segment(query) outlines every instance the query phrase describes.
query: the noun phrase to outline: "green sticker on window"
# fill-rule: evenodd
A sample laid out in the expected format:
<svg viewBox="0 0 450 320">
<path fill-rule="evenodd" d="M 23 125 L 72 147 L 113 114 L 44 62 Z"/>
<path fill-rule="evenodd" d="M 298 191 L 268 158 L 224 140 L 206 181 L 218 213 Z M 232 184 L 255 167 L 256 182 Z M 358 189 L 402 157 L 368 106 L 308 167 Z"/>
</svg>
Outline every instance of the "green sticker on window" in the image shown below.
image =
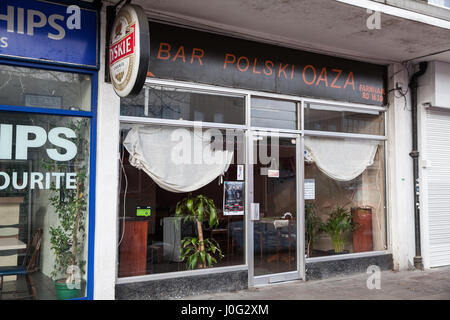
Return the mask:
<svg viewBox="0 0 450 320">
<path fill-rule="evenodd" d="M 136 216 L 139 217 L 150 217 L 151 215 L 151 207 L 148 206 L 143 208 L 139 207 L 136 208 Z"/>
</svg>

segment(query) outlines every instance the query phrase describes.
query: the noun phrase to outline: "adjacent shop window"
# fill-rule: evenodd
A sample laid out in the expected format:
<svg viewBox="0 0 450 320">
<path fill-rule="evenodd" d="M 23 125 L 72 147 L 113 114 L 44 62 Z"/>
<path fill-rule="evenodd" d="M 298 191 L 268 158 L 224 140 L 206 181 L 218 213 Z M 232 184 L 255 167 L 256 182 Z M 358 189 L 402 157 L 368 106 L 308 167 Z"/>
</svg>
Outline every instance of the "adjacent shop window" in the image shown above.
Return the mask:
<svg viewBox="0 0 450 320">
<path fill-rule="evenodd" d="M 245 218 L 245 190 L 244 185 L 245 169 L 244 135 L 243 131 L 128 124 L 122 122 L 120 150 L 121 158 L 119 222 L 119 277 L 126 277 L 237 265 L 245 264 Z"/>
<path fill-rule="evenodd" d="M 5 65 L 0 65 L 0 96 L 2 105 L 42 108 L 60 109 L 80 111 L 91 111 L 91 76 L 82 74 L 46 70 Z"/>
<path fill-rule="evenodd" d="M 429 0 L 428 3 L 439 6 L 445 7 L 450 9 L 450 0 Z"/>
<path fill-rule="evenodd" d="M 333 132 L 378 135 L 384 135 L 384 113 L 379 111 L 373 110 L 356 111 L 350 108 L 322 105 L 324 104 L 307 104 L 304 112 L 305 116 L 305 130 L 309 130 Z"/>
<path fill-rule="evenodd" d="M 0 112 L 0 268 L 16 268 L 23 265 L 33 271 L 31 274 L 38 299 L 64 299 L 82 297 L 86 296 L 86 288 L 88 248 L 87 244 L 89 201 L 90 119 L 10 112 Z M 4 276 L 3 291 L 28 291 L 24 276 Z M 19 81 L 19 77 L 11 76 L 12 81 Z M 42 80 L 47 77 L 37 71 Z M 24 83 L 32 83 L 25 81 L 25 72 L 23 76 Z"/>
<path fill-rule="evenodd" d="M 305 225 L 306 251 L 307 257 L 315 257 L 350 253 L 386 250 L 385 184 L 384 142 L 368 140 L 334 138 L 326 137 L 305 137 Z"/>
<path fill-rule="evenodd" d="M 245 125 L 245 99 L 242 97 L 195 92 L 189 90 L 161 87 L 150 86 L 144 88 L 137 97 L 121 99 L 121 115 L 126 116 L 156 118 L 162 119 L 183 120 L 233 124 Z"/>
<path fill-rule="evenodd" d="M 254 98 L 251 99 L 251 124 L 253 127 L 274 128 L 295 130 L 299 129 L 297 123 L 297 102 L 262 98 Z"/>
</svg>

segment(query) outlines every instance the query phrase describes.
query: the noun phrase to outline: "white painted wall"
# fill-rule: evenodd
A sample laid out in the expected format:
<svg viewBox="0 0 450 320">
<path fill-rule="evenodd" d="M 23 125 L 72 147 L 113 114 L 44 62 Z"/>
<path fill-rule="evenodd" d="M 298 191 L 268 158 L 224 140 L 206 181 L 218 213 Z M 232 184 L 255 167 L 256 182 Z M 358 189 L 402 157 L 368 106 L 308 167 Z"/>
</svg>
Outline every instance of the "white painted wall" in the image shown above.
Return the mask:
<svg viewBox="0 0 450 320">
<path fill-rule="evenodd" d="M 437 62 L 433 62 L 435 69 L 436 73 L 435 78 L 435 91 L 436 89 L 435 98 L 435 105 L 442 107 L 450 108 L 450 64 L 448 63 L 441 62 L 435 61 Z"/>
<path fill-rule="evenodd" d="M 388 222 L 390 246 L 393 256 L 395 270 L 407 270 L 413 266 L 413 259 L 415 254 L 414 233 L 414 217 L 413 174 L 413 170 L 412 159 L 409 155 L 412 149 L 412 136 L 411 132 L 412 124 L 410 100 L 408 95 L 407 103 L 406 107 L 404 98 L 391 92 L 389 95 L 389 106 L 387 120 L 387 133 L 389 138 L 387 150 L 388 176 L 387 182 L 388 198 Z M 397 82 L 403 84 L 403 91 L 407 91 L 408 81 L 408 74 L 405 68 L 400 64 L 394 64 L 389 66 L 389 80 L 388 89 L 393 88 Z"/>
<path fill-rule="evenodd" d="M 104 83 L 105 57 L 105 10 L 102 11 L 101 41 L 100 54 L 101 68 L 99 72 L 97 134 L 97 140 L 96 203 L 95 244 L 94 279 L 94 299 L 115 299 L 115 293 L 117 248 L 117 217 L 118 187 L 119 117 L 120 99 L 115 93 L 111 84 Z"/>
<path fill-rule="evenodd" d="M 426 72 L 419 80 L 418 98 L 419 107 L 421 107 L 423 103 L 432 103 L 430 105 L 445 108 L 450 108 L 450 64 L 437 61 L 430 61 Z"/>
</svg>

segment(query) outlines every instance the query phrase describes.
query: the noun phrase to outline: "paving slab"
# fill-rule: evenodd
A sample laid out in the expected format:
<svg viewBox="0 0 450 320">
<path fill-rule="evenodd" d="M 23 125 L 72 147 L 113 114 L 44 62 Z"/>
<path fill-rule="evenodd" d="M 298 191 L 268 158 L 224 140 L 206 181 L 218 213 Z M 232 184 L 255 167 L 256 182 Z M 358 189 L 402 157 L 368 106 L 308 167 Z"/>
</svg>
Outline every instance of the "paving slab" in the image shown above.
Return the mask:
<svg viewBox="0 0 450 320">
<path fill-rule="evenodd" d="M 227 292 L 186 297 L 183 299 L 192 300 L 412 300 L 450 300 L 450 266 L 423 271 L 404 271 L 400 272 L 384 271 L 380 273 L 380 288 L 369 289 L 367 285 L 369 274 L 358 274 L 321 280 L 307 281 L 294 281 L 278 284 L 274 284 L 233 292 Z"/>
</svg>

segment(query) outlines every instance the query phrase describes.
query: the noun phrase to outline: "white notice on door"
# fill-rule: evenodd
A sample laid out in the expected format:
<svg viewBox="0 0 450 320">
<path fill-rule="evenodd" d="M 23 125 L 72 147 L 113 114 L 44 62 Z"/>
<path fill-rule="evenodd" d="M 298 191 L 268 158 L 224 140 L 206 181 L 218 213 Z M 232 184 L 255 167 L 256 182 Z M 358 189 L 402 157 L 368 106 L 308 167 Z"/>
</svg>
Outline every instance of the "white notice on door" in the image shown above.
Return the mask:
<svg viewBox="0 0 450 320">
<path fill-rule="evenodd" d="M 305 179 L 304 184 L 304 199 L 307 200 L 315 200 L 315 179 Z"/>
</svg>

